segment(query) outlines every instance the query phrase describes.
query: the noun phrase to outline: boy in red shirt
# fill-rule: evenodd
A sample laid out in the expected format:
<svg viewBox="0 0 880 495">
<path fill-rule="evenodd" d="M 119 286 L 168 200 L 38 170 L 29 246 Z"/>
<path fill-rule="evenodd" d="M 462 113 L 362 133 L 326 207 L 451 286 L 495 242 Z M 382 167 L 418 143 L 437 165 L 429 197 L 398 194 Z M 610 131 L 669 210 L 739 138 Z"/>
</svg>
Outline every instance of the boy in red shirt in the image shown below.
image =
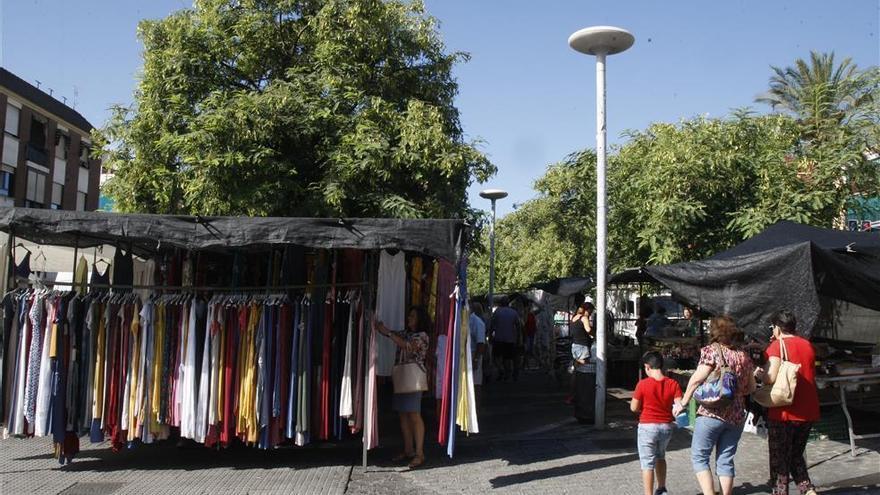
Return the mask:
<svg viewBox="0 0 880 495">
<path fill-rule="evenodd" d="M 677 382 L 665 376 L 663 372 L 663 358 L 658 352 L 648 352 L 642 358 L 646 377 L 637 384 L 631 404 L 631 410 L 640 414 L 638 430 L 638 449 L 642 471 L 644 495 L 666 495 L 666 477 L 667 467 L 665 459 L 666 450 L 674 429 L 673 405 L 678 403 L 683 394 Z M 657 489 L 653 490 L 656 473 Z"/>
</svg>

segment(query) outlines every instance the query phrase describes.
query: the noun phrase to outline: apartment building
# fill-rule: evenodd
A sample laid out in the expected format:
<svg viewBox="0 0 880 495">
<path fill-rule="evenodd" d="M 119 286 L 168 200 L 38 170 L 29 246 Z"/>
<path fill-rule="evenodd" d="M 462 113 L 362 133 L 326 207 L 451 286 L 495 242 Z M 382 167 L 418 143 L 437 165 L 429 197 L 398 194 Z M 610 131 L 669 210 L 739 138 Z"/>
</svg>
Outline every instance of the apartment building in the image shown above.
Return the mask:
<svg viewBox="0 0 880 495">
<path fill-rule="evenodd" d="M 0 145 L 0 206 L 10 206 L 87 211 L 98 209 L 99 201 L 100 161 L 91 157 L 89 136 L 93 126 L 78 112 L 5 69 L 0 68 L 0 122 L 6 123 Z"/>
</svg>

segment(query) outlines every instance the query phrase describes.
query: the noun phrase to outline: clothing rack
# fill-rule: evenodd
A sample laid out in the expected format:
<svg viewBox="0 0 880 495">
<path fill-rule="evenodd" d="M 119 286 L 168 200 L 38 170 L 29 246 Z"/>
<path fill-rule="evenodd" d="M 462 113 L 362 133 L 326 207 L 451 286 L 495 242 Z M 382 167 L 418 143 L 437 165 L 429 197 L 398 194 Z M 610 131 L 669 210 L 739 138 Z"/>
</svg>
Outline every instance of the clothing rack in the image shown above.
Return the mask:
<svg viewBox="0 0 880 495">
<path fill-rule="evenodd" d="M 357 238 L 353 240 L 335 233 L 340 227 L 330 220 L 298 219 L 220 219 L 220 229 L 212 221 L 201 217 L 186 217 L 158 216 L 155 226 L 167 227 L 179 234 L 189 228 L 185 223 L 201 225 L 216 239 L 221 241 L 216 246 L 157 231 L 155 239 L 145 228 L 153 224 L 140 216 L 119 214 L 112 215 L 74 212 L 66 213 L 67 220 L 83 222 L 79 228 L 55 227 L 55 212 L 19 209 L 10 210 L 23 218 L 7 222 L 3 227 L 10 237 L 6 255 L 9 261 L 10 272 L 3 274 L 7 281 L 11 278 L 15 252 L 14 243 L 20 232 L 26 234 L 21 238 L 37 244 L 71 247 L 73 252 L 71 271 L 75 278 L 69 282 L 55 281 L 41 283 L 46 287 L 112 290 L 152 290 L 161 295 L 178 291 L 186 293 L 228 293 L 275 294 L 285 291 L 327 290 L 328 296 L 344 297 L 345 291 L 362 289 L 360 301 L 364 314 L 360 346 L 369 353 L 371 332 L 368 315 L 374 308 L 377 291 L 379 252 L 392 247 L 436 258 L 446 258 L 460 264 L 464 252 L 462 244 L 466 227 L 463 223 L 445 220 L 426 225 L 422 219 L 417 222 L 367 219 L 341 220 L 337 222 Z M 340 248 L 364 251 L 364 281 L 355 283 L 327 283 L 272 286 L 271 282 L 256 286 L 235 287 L 235 283 L 223 286 L 117 285 L 110 283 L 75 283 L 76 269 L 81 255 L 95 249 L 95 256 L 101 245 L 121 245 L 136 256 L 146 259 L 172 251 L 198 255 L 208 252 L 231 253 L 236 261 L 240 253 L 272 251 L 291 246 L 303 247 L 312 252 L 319 250 L 333 250 L 333 264 Z M 331 237 L 318 243 L 301 235 L 285 237 L 289 241 L 278 244 L 269 234 L 271 225 L 260 225 L 270 220 L 294 232 L 315 229 Z M 370 358 L 365 358 L 359 367 L 352 363 L 358 375 L 369 375 Z M 363 467 L 367 467 L 368 456 L 367 443 L 364 439 L 362 451 Z M 362 418 L 366 422 L 369 402 L 365 397 L 362 401 Z M 233 242 L 249 244 L 224 245 L 224 234 Z M 244 237 L 232 230 L 240 227 L 250 235 Z M 130 238 L 128 219 L 137 231 Z M 450 230 L 448 238 L 435 234 Z M 374 237 L 382 242 L 364 242 Z M 272 269 L 272 261 L 268 258 L 265 263 Z M 400 232 L 414 234 L 397 237 Z M 393 232 L 396 236 L 389 237 L 385 232 Z M 362 394 L 367 389 L 365 380 Z M 33 282 L 35 288 L 41 282 Z M 366 432 L 366 423 L 361 431 Z"/>
<path fill-rule="evenodd" d="M 351 282 L 353 283 L 281 285 L 275 286 L 252 286 L 240 287 L 218 286 L 179 286 L 157 285 L 128 285 L 98 284 L 86 283 L 85 288 L 114 289 L 151 290 L 189 291 L 206 292 L 247 292 L 266 291 L 289 290 L 312 289 L 365 287 L 369 284 L 366 282 Z M 42 285 L 49 286 L 53 286 L 57 285 L 66 286 L 73 286 L 74 282 L 46 282 Z"/>
</svg>

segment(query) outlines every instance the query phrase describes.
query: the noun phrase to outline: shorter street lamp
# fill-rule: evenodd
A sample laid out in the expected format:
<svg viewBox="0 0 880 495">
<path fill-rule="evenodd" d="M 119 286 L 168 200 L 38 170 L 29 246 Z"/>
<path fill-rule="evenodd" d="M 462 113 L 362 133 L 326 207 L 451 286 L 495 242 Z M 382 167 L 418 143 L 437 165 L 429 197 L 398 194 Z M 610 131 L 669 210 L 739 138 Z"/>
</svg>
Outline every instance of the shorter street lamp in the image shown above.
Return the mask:
<svg viewBox="0 0 880 495">
<path fill-rule="evenodd" d="M 493 299 L 494 295 L 494 281 L 495 275 L 494 271 L 495 249 L 495 234 L 496 212 L 496 201 L 504 198 L 509 195 L 506 191 L 498 189 L 487 189 L 480 192 L 480 197 L 491 200 L 492 220 L 490 228 L 490 265 L 488 299 L 488 309 L 490 316 L 494 303 Z"/>
</svg>

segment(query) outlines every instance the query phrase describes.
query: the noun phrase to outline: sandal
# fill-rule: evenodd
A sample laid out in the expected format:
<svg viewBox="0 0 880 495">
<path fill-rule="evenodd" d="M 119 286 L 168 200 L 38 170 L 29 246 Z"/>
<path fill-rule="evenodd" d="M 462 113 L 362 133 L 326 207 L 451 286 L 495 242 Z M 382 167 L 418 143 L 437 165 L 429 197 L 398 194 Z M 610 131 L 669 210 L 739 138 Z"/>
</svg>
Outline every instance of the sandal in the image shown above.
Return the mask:
<svg viewBox="0 0 880 495">
<path fill-rule="evenodd" d="M 400 453 L 392 458 L 391 461 L 397 463 L 409 460 L 413 458 L 415 454 L 408 454 L 404 452 Z"/>
<path fill-rule="evenodd" d="M 412 459 L 408 466 L 411 469 L 415 469 L 423 465 L 425 461 L 425 459 L 424 455 L 417 455 L 412 458 Z"/>
</svg>

